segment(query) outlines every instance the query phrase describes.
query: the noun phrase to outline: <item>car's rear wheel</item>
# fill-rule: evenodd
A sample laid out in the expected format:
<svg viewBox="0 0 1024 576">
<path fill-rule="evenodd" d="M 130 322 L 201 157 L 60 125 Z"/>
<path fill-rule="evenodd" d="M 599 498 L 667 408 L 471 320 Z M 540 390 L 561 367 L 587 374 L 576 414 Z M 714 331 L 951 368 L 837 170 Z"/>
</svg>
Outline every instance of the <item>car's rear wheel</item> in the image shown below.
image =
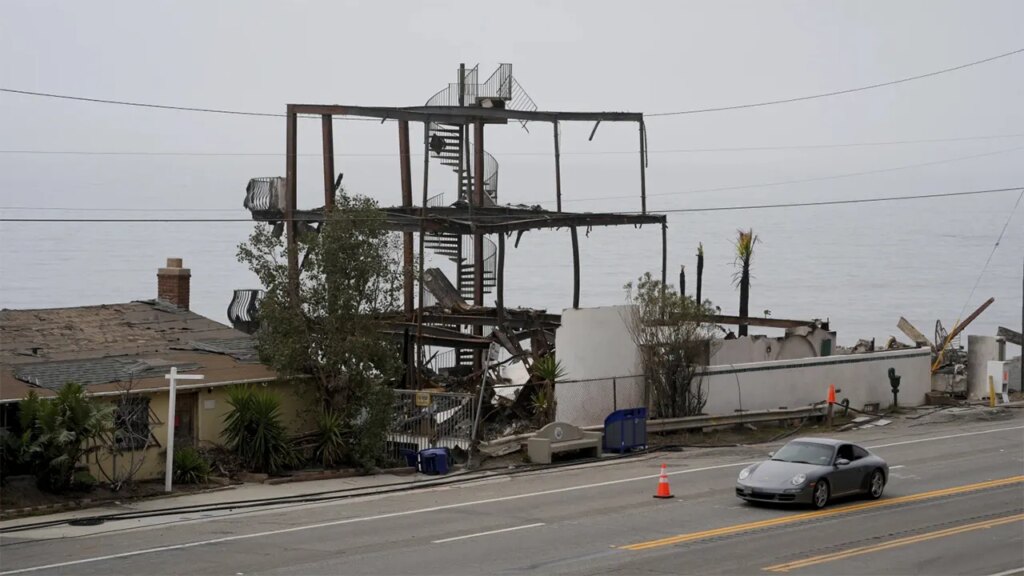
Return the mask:
<svg viewBox="0 0 1024 576">
<path fill-rule="evenodd" d="M 884 490 L 885 480 L 882 471 L 877 469 L 872 472 L 869 482 L 869 487 L 868 494 L 871 499 L 877 499 L 881 497 Z"/>
<path fill-rule="evenodd" d="M 819 480 L 817 484 L 815 485 L 812 498 L 812 504 L 814 508 L 821 509 L 825 507 L 829 501 L 830 489 L 828 482 L 825 480 Z"/>
</svg>

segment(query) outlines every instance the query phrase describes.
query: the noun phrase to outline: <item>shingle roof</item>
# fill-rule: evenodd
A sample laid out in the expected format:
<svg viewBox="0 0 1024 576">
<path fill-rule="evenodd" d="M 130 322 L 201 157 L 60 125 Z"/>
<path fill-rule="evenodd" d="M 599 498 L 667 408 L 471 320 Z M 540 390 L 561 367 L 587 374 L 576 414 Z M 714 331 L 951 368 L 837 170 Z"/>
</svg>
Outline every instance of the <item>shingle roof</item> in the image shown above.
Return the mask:
<svg viewBox="0 0 1024 576">
<path fill-rule="evenodd" d="M 127 303 L 67 308 L 24 310 L 0 310 L 0 402 L 23 398 L 33 387 L 43 395 L 71 380 L 86 385 L 91 392 L 100 392 L 115 388 L 114 383 L 132 381 L 135 388 L 156 388 L 167 386 L 163 376 L 172 365 L 181 370 L 201 371 L 205 376 L 204 385 L 231 381 L 274 378 L 274 372 L 258 363 L 253 337 L 191 311 L 182 310 L 161 301 L 140 301 Z"/>
</svg>

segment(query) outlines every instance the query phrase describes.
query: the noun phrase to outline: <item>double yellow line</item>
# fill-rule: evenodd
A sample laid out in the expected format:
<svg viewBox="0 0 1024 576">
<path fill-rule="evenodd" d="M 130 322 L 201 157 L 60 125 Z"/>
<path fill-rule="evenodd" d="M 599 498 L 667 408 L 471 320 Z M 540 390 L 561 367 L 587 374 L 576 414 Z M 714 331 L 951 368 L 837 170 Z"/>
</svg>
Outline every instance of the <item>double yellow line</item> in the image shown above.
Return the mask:
<svg viewBox="0 0 1024 576">
<path fill-rule="evenodd" d="M 889 549 L 980 529 L 985 529 L 1013 522 L 1024 521 L 1024 514 L 1003 517 L 931 532 L 890 541 L 885 543 L 854 548 L 838 552 L 762 568 L 764 570 L 775 572 L 786 572 L 790 570 L 843 559 L 855 556 Z"/>
<path fill-rule="evenodd" d="M 906 503 L 937 498 L 1024 482 L 1024 475 L 1012 477 L 920 493 L 911 495 L 874 501 L 831 509 L 798 514 L 750 523 L 728 526 L 716 529 L 689 533 L 625 546 L 621 549 L 635 551 L 646 550 L 688 542 L 741 533 L 759 529 L 772 527 L 846 514 L 859 511 L 885 507 Z"/>
</svg>

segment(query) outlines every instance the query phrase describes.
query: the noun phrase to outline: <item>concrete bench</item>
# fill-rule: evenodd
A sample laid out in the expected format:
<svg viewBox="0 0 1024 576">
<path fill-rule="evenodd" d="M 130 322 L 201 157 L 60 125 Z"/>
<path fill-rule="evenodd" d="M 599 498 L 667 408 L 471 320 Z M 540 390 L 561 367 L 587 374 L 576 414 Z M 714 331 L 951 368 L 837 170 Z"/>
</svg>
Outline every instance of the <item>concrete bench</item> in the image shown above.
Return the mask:
<svg viewBox="0 0 1024 576">
<path fill-rule="evenodd" d="M 561 422 L 554 422 L 543 427 L 532 437 L 527 440 L 528 457 L 532 463 L 551 463 L 553 454 L 585 449 L 593 450 L 595 458 L 601 455 L 602 432 L 588 432 L 570 424 Z"/>
</svg>

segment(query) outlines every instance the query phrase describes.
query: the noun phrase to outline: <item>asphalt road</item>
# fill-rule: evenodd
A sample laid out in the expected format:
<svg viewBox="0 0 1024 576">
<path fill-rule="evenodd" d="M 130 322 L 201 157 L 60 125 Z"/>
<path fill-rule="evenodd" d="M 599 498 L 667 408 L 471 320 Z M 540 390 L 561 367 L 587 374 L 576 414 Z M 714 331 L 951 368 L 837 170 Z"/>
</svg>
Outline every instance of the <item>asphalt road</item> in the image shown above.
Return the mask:
<svg viewBox="0 0 1024 576">
<path fill-rule="evenodd" d="M 747 505 L 734 497 L 734 477 L 745 464 L 764 457 L 767 447 L 659 453 L 607 463 L 495 478 L 441 488 L 229 515 L 183 515 L 149 523 L 109 523 L 100 527 L 65 527 L 4 535 L 0 541 L 0 574 L 450 574 L 800 574 L 1008 574 L 1024 567 L 1024 414 L 1008 420 L 868 430 L 842 434 L 886 458 L 893 472 L 881 501 L 851 500 L 834 503 L 823 511 Z M 653 499 L 660 463 L 668 464 L 674 500 Z"/>
</svg>

